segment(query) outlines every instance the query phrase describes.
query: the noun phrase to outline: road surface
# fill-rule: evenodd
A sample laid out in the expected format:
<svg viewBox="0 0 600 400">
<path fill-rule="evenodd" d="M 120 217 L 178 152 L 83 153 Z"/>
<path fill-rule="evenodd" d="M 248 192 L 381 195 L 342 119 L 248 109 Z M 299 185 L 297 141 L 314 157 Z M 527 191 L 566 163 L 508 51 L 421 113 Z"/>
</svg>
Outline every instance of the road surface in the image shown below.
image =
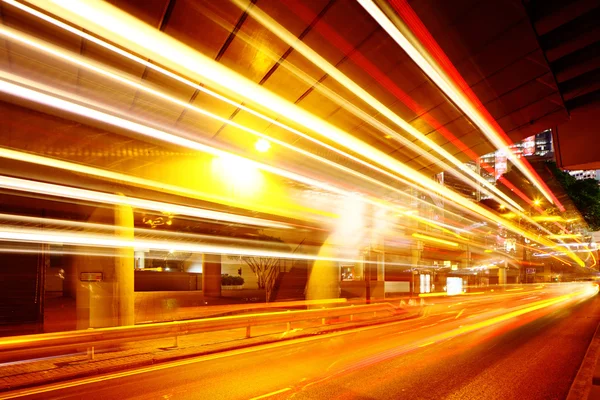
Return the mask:
<svg viewBox="0 0 600 400">
<path fill-rule="evenodd" d="M 61 384 L 15 393 L 34 399 L 289 399 L 565 399 L 600 319 L 600 299 L 589 292 L 590 285 L 570 285 L 530 286 L 520 291 L 498 293 L 491 295 L 454 298 L 427 298 L 427 310 L 421 318 L 233 351 Z"/>
</svg>

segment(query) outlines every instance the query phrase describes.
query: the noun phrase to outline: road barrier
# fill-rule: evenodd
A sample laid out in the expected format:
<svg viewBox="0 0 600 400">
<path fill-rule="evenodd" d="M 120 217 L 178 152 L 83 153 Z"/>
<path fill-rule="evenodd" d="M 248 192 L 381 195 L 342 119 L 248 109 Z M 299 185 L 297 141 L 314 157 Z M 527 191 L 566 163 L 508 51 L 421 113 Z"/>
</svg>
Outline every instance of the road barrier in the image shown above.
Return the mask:
<svg viewBox="0 0 600 400">
<path fill-rule="evenodd" d="M 286 324 L 286 330 L 290 330 L 293 322 L 313 320 L 320 320 L 324 325 L 329 319 L 348 316 L 353 320 L 355 315 L 371 313 L 375 317 L 380 313 L 398 314 L 399 309 L 388 303 L 375 304 L 338 307 L 334 308 L 288 311 L 260 314 L 239 315 L 195 320 L 167 322 L 142 325 L 92 329 L 76 331 L 18 336 L 10 337 L 0 340 L 0 363 L 4 363 L 65 354 L 76 351 L 87 350 L 89 357 L 93 360 L 95 347 L 100 346 L 115 345 L 150 339 L 174 338 L 174 347 L 178 346 L 180 336 L 205 332 L 229 330 L 233 329 L 246 328 L 246 338 L 251 337 L 252 327 L 268 325 Z"/>
</svg>

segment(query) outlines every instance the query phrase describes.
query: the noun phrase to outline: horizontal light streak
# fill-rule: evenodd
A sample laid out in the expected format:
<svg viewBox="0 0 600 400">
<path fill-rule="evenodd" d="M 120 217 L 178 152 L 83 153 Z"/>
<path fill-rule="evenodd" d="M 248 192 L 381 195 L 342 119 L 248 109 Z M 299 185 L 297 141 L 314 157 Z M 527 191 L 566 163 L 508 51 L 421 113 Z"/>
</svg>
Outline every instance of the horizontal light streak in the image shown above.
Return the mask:
<svg viewBox="0 0 600 400">
<path fill-rule="evenodd" d="M 446 240 L 433 237 L 430 236 L 417 233 L 413 233 L 412 236 L 416 238 L 420 239 L 437 243 L 443 244 L 454 247 L 458 247 L 459 245 L 458 243 Z"/>
<path fill-rule="evenodd" d="M 167 211 L 175 214 L 204 219 L 223 221 L 234 223 L 275 228 L 289 228 L 289 225 L 280 223 L 273 222 L 262 219 L 231 214 L 215 211 L 196 208 L 174 204 L 155 201 L 83 189 L 5 176 L 0 176 L 0 187 L 12 190 L 58 197 L 115 205 L 128 205 L 139 209 L 150 210 L 161 212 Z"/>
<path fill-rule="evenodd" d="M 538 216 L 533 216 L 532 219 L 537 222 L 564 222 L 564 220 L 561 216 L 557 215 L 551 215 L 553 216 L 545 215 L 540 215 Z"/>
<path fill-rule="evenodd" d="M 190 240 L 196 243 L 212 241 L 213 242 L 224 242 L 229 245 L 241 245 L 250 246 L 254 245 L 258 246 L 287 247 L 285 243 L 262 241 L 232 237 L 169 231 L 140 228 L 132 228 L 106 224 L 76 221 L 8 214 L 0 214 L 0 227 L 19 228 L 19 224 L 25 224 L 34 225 L 59 232 L 72 233 L 86 231 L 91 231 L 112 234 L 116 232 L 129 234 L 133 231 L 134 235 L 145 237 L 151 236 L 164 241 L 169 240 L 178 240 L 176 241 Z M 315 250 L 315 246 L 305 245 L 303 249 Z M 13 225 L 5 223 L 10 221 Z"/>
<path fill-rule="evenodd" d="M 204 244 L 199 244 L 159 240 L 119 239 L 109 235 L 88 234 L 83 232 L 69 233 L 49 230 L 0 227 L 0 240 L 16 242 L 46 243 L 75 246 L 110 248 L 140 248 L 153 250 L 181 252 L 203 254 L 217 254 L 237 256 L 262 257 L 302 260 L 312 260 L 355 263 L 362 262 L 358 259 L 315 256 L 290 252 L 272 251 L 252 248 Z"/>
<path fill-rule="evenodd" d="M 126 182 L 141 187 L 196 199 L 243 208 L 249 206 L 238 201 L 234 198 L 218 196 L 212 194 L 152 180 L 130 175 L 76 163 L 42 156 L 0 147 L 0 158 L 10 159 L 67 171 L 75 172 L 116 182 Z M 303 209 L 291 214 L 289 209 L 283 209 L 270 206 L 268 207 L 263 204 L 252 204 L 253 210 L 296 218 L 302 217 L 306 220 L 308 211 L 309 212 L 319 216 L 335 217 L 335 215 L 328 215 L 322 211 L 311 209 Z"/>
<path fill-rule="evenodd" d="M 459 89 L 454 85 L 452 81 L 435 63 L 432 59 L 421 53 L 399 29 L 394 24 L 372 0 L 357 0 L 361 5 L 373 18 L 394 40 L 440 89 L 455 102 L 458 106 L 479 128 L 497 149 L 506 149 L 509 158 L 530 181 L 534 182 L 539 191 L 552 203 L 557 203 L 555 198 L 535 174 L 518 158 L 508 149 L 508 145 L 500 135 L 495 130 Z"/>
<path fill-rule="evenodd" d="M 275 174 L 313 186 L 319 187 L 338 194 L 349 195 L 349 193 L 327 184 L 293 173 L 230 154 L 221 150 L 134 122 L 54 97 L 44 93 L 11 83 L 5 80 L 0 80 L 0 91 L 32 101 L 116 126 L 147 136 L 174 144 L 222 157 L 232 157 L 259 169 L 262 169 Z M 450 190 L 430 180 L 429 181 L 436 189 L 445 193 L 447 197 L 466 208 L 504 225 L 508 228 L 541 243 L 537 237 L 517 227 L 509 225 L 495 214 L 467 200 Z M 5 73 L 0 71 L 0 78 L 23 80 L 20 77 Z M 382 203 L 367 199 L 364 200 L 377 206 L 382 206 Z M 546 242 L 546 246 L 554 246 L 553 242 Z M 576 262 L 584 264 L 579 258 L 575 258 Z M 36 83 L 25 80 L 28 85 Z M 573 252 L 569 253 L 572 258 L 576 257 Z"/>
<path fill-rule="evenodd" d="M 551 235 L 547 235 L 545 236 L 549 239 L 577 239 L 582 237 L 582 234 L 552 234 Z"/>
</svg>

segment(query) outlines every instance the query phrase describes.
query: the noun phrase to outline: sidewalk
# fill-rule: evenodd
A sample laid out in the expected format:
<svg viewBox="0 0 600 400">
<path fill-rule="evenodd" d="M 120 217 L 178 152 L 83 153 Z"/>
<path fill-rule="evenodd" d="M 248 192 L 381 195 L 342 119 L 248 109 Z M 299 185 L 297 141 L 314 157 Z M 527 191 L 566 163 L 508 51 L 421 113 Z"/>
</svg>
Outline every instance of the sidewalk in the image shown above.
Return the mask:
<svg viewBox="0 0 600 400">
<path fill-rule="evenodd" d="M 129 343 L 118 348 L 96 348 L 93 360 L 85 352 L 69 355 L 0 365 L 0 391 L 4 391 L 46 384 L 50 383 L 146 366 L 158 363 L 230 350 L 335 331 L 399 320 L 417 316 L 419 310 L 416 308 L 398 315 L 374 319 L 367 315 L 350 322 L 348 318 L 329 322 L 324 325 L 319 321 L 309 321 L 294 323 L 291 330 L 286 332 L 286 324 L 279 325 L 252 327 L 252 338 L 245 338 L 245 328 L 181 336 L 176 348 L 174 338 L 168 338 Z"/>
</svg>

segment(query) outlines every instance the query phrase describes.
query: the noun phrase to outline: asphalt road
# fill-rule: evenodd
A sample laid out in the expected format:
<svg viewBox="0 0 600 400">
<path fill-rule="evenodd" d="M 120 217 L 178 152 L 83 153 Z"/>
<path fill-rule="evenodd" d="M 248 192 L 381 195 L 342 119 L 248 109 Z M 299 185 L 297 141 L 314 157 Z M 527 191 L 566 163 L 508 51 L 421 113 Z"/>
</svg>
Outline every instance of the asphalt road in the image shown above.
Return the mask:
<svg viewBox="0 0 600 400">
<path fill-rule="evenodd" d="M 600 319 L 600 299 L 596 296 L 574 296 L 582 287 L 558 286 L 526 289 L 520 292 L 498 293 L 492 296 L 440 299 L 430 298 L 427 314 L 422 318 L 324 335 L 223 353 L 37 389 L 26 398 L 46 399 L 289 399 L 565 399 Z"/>
</svg>

